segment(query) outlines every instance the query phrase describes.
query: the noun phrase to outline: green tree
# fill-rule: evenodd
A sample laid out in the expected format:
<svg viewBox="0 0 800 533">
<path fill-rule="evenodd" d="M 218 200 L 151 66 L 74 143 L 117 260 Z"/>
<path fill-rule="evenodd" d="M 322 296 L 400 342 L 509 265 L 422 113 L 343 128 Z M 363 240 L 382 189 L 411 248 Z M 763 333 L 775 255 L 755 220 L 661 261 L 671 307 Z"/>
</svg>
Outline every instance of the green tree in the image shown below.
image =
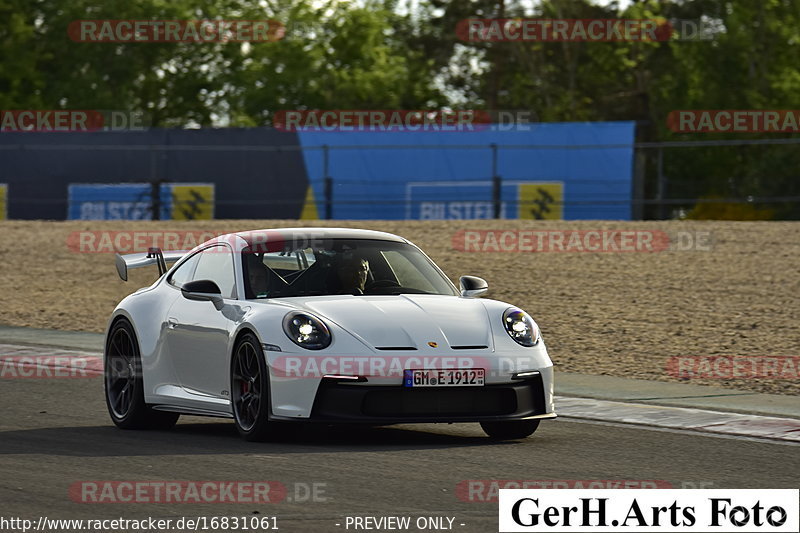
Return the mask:
<svg viewBox="0 0 800 533">
<path fill-rule="evenodd" d="M 34 13 L 28 0 L 0 0 L 0 109 L 11 109 L 36 108 L 43 105 L 38 93 L 44 83 L 41 72 L 37 70 L 39 55 L 36 45 L 37 39 Z"/>
<path fill-rule="evenodd" d="M 436 108 L 446 103 L 445 99 L 430 83 L 428 61 L 421 52 L 406 47 L 406 42 L 399 30 L 407 23 L 407 18 L 399 15 L 384 2 L 372 1 L 363 6 L 333 0 L 322 4 L 294 3 L 280 15 L 287 25 L 287 36 L 279 43 L 256 43 L 231 71 L 234 88 L 229 95 L 233 124 L 262 125 L 271 123 L 271 115 L 275 110 L 294 109 L 405 109 Z"/>
</svg>

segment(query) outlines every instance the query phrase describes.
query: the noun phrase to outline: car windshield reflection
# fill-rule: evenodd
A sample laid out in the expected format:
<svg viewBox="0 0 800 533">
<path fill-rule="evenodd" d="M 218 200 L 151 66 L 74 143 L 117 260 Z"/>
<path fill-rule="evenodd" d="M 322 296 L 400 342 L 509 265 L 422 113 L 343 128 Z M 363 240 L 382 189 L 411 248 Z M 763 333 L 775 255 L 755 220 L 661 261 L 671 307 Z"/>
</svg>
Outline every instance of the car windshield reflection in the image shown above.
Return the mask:
<svg viewBox="0 0 800 533">
<path fill-rule="evenodd" d="M 337 295 L 394 295 L 407 294 L 458 295 L 453 285 L 425 255 L 412 245 L 390 241 L 350 239 L 331 239 L 321 246 L 293 246 L 290 242 L 271 245 L 269 250 L 246 248 L 242 254 L 247 299 Z"/>
</svg>

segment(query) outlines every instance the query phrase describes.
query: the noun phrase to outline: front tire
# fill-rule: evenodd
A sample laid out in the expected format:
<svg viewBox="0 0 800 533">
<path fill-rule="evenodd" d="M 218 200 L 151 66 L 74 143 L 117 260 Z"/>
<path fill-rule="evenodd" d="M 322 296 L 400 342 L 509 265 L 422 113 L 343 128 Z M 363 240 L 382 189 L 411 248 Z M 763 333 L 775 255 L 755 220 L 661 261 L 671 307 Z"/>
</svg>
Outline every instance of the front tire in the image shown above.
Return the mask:
<svg viewBox="0 0 800 533">
<path fill-rule="evenodd" d="M 180 415 L 176 413 L 157 411 L 149 407 L 144 400 L 144 389 L 141 359 L 137 340 L 132 326 L 127 319 L 119 319 L 113 325 L 106 342 L 104 357 L 104 384 L 106 404 L 112 420 L 116 426 L 122 429 L 170 429 L 175 425 Z"/>
<path fill-rule="evenodd" d="M 480 424 L 485 433 L 491 438 L 497 440 L 514 440 L 526 438 L 534 433 L 538 427 L 540 422 L 539 420 L 516 420 L 512 421 L 482 422 Z"/>
<path fill-rule="evenodd" d="M 235 346 L 231 363 L 231 396 L 235 425 L 240 435 L 247 441 L 262 441 L 267 439 L 274 424 L 269 421 L 270 409 L 269 376 L 267 365 L 258 339 L 251 333 L 246 333 Z"/>
</svg>

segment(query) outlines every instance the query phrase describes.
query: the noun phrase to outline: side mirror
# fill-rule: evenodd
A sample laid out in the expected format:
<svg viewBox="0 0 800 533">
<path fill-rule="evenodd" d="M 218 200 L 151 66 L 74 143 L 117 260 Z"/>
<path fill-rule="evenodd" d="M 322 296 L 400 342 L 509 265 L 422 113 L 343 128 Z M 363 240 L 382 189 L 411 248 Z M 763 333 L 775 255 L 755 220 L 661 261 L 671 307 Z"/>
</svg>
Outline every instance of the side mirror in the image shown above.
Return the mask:
<svg viewBox="0 0 800 533">
<path fill-rule="evenodd" d="M 220 289 L 214 281 L 208 280 L 195 280 L 184 284 L 181 288 L 182 295 L 187 299 L 198 301 L 208 301 L 212 302 L 217 310 L 220 310 L 224 304 Z"/>
<path fill-rule="evenodd" d="M 479 297 L 485 295 L 488 291 L 488 284 L 483 278 L 472 276 L 463 276 L 459 278 L 461 293 L 461 297 Z"/>
</svg>

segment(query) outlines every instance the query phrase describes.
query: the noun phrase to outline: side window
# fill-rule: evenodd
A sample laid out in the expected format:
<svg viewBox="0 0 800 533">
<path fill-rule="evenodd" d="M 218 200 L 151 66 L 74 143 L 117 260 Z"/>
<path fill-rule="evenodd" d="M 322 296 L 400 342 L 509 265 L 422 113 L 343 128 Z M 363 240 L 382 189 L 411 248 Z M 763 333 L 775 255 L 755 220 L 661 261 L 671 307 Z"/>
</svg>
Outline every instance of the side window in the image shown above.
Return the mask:
<svg viewBox="0 0 800 533">
<path fill-rule="evenodd" d="M 214 246 L 204 250 L 198 254 L 199 260 L 197 267 L 192 278 L 194 280 L 202 280 L 206 279 L 214 281 L 219 287 L 224 298 L 235 298 L 235 282 L 233 258 L 231 251 L 225 246 Z"/>
<path fill-rule="evenodd" d="M 310 248 L 303 250 L 296 250 L 290 253 L 284 252 L 276 252 L 264 253 L 262 260 L 265 265 L 275 271 L 282 275 L 294 273 L 308 269 L 316 260 L 313 250 Z"/>
<path fill-rule="evenodd" d="M 181 288 L 186 282 L 191 281 L 200 257 L 200 254 L 196 254 L 190 258 L 179 266 L 170 276 L 168 282 L 179 288 Z"/>
</svg>

